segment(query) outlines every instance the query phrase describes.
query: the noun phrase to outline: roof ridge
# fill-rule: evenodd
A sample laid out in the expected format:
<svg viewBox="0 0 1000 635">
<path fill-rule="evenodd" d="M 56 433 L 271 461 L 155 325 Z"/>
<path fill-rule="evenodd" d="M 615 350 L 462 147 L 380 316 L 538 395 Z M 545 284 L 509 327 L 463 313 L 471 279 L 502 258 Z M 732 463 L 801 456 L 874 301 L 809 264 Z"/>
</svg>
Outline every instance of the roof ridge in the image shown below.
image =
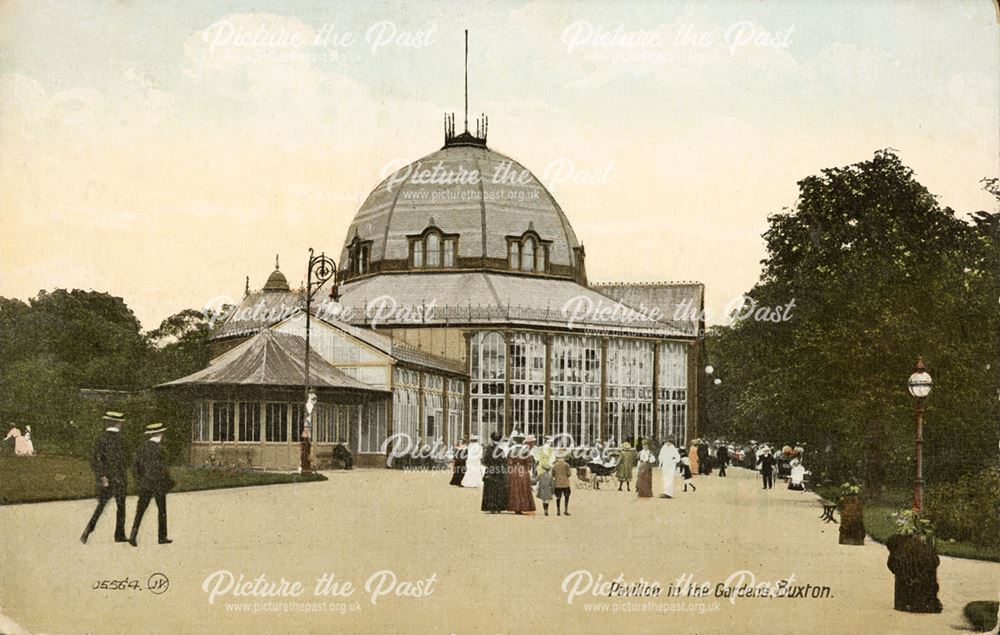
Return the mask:
<svg viewBox="0 0 1000 635">
<path fill-rule="evenodd" d="M 628 282 L 624 281 L 604 282 L 592 282 L 587 286 L 596 287 L 601 286 L 605 287 L 614 286 L 649 287 L 680 286 L 704 286 L 704 282 L 683 280 L 684 281 L 668 281 L 646 282 Z"/>
</svg>

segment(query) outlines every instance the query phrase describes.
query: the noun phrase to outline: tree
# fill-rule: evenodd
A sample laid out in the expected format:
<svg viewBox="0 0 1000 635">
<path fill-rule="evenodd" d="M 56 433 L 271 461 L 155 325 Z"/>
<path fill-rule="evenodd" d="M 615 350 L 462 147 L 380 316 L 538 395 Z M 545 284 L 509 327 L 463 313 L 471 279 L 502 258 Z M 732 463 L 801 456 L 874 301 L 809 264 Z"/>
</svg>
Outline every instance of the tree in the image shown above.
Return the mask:
<svg viewBox="0 0 1000 635">
<path fill-rule="evenodd" d="M 794 315 L 786 322 L 745 321 L 710 332 L 707 347 L 710 362 L 728 375 L 722 389 L 711 395 L 712 420 L 726 422 L 734 434 L 786 443 L 807 442 L 815 461 L 828 443 L 832 449 L 832 477 L 863 476 L 870 491 L 878 491 L 886 481 L 912 478 L 913 403 L 903 385 L 918 355 L 922 355 L 936 381 L 927 416 L 925 454 L 928 480 L 952 477 L 979 467 L 982 459 L 969 455 L 969 448 L 995 447 L 996 385 L 998 350 L 998 215 L 980 212 L 967 222 L 941 206 L 892 150 L 883 150 L 868 161 L 823 172 L 800 181 L 797 207 L 771 216 L 765 238 L 768 253 L 760 280 L 749 293 L 761 306 L 776 306 L 795 300 Z"/>
</svg>

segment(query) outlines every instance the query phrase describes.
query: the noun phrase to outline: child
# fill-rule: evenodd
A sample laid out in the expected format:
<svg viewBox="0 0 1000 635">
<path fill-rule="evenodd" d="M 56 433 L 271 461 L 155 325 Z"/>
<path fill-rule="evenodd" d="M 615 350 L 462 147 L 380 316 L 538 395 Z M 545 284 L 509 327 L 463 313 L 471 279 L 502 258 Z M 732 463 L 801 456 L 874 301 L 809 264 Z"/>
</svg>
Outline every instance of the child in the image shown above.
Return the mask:
<svg viewBox="0 0 1000 635">
<path fill-rule="evenodd" d="M 562 450 L 556 454 L 556 460 L 552 469 L 552 474 L 554 481 L 554 492 L 556 496 L 557 516 L 563 515 L 560 509 L 561 503 L 564 499 L 565 505 L 565 515 L 569 517 L 570 483 L 571 469 L 566 460 L 566 452 Z"/>
<path fill-rule="evenodd" d="M 532 478 L 532 484 L 537 485 L 537 496 L 542 502 L 545 516 L 549 515 L 548 511 L 550 502 L 553 496 L 554 484 L 551 466 L 545 463 L 540 464 L 541 471 L 536 478 Z"/>
<path fill-rule="evenodd" d="M 680 469 L 682 473 L 684 486 L 684 492 L 687 492 L 688 485 L 692 488 L 692 492 L 696 491 L 696 488 L 692 481 L 692 473 L 689 456 L 681 456 Z"/>
</svg>

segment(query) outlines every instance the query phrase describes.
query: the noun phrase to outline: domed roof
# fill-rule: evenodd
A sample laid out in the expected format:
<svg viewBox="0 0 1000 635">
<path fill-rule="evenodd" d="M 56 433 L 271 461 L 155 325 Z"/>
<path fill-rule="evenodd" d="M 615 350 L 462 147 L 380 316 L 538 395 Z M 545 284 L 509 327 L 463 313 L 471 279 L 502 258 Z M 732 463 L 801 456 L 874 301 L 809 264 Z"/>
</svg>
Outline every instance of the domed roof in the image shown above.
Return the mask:
<svg viewBox="0 0 1000 635">
<path fill-rule="evenodd" d="M 465 143 L 461 135 L 448 140 L 443 148 L 420 159 L 393 173 L 374 189 L 357 213 L 348 231 L 342 256 L 342 266 L 348 267 L 349 248 L 355 241 L 370 242 L 367 272 L 407 269 L 411 239 L 433 226 L 445 236 L 457 236 L 457 268 L 503 268 L 508 260 L 508 238 L 534 231 L 541 243 L 547 243 L 550 274 L 575 277 L 578 267 L 578 240 L 562 209 L 538 178 L 516 161 L 487 147 L 483 138 L 481 143 Z"/>
<path fill-rule="evenodd" d="M 278 261 L 278 257 L 276 255 L 275 269 L 269 276 L 262 290 L 266 292 L 275 292 L 279 291 L 286 292 L 290 291 L 290 287 L 284 274 L 280 272 Z"/>
</svg>

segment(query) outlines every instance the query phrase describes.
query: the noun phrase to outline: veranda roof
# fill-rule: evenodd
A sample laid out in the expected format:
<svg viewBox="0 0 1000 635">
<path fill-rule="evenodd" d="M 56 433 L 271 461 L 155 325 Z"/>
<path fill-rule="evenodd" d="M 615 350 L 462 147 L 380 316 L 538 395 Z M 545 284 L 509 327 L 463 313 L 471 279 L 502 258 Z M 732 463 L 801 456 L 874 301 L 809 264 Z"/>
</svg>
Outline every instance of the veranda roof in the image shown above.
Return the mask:
<svg viewBox="0 0 1000 635">
<path fill-rule="evenodd" d="M 205 369 L 179 379 L 159 385 L 157 388 L 166 388 L 204 386 L 231 386 L 302 387 L 304 382 L 305 342 L 300 336 L 269 330 L 264 330 L 241 344 L 213 359 Z M 335 389 L 374 392 L 387 392 L 354 379 L 326 362 L 315 350 L 310 350 L 310 384 L 317 389 Z"/>
</svg>

